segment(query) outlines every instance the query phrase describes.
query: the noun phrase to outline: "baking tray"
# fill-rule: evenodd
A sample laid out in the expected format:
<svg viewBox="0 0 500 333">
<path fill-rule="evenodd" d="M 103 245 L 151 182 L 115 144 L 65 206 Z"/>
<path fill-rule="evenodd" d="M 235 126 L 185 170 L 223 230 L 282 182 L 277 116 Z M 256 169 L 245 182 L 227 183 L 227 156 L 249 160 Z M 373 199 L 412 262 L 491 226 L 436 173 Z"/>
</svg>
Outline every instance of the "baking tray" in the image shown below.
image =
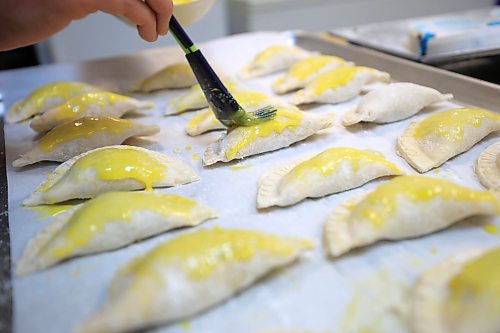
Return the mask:
<svg viewBox="0 0 500 333">
<path fill-rule="evenodd" d="M 395 154 L 395 139 L 411 121 L 424 117 L 433 112 L 457 105 L 473 105 L 500 111 L 499 86 L 412 62 L 358 46 L 335 44 L 329 34 L 277 33 L 270 32 L 235 35 L 210 42 L 202 46 L 205 53 L 222 74 L 231 76 L 258 51 L 272 44 L 292 44 L 329 54 L 335 54 L 362 65 L 372 66 L 390 72 L 395 80 L 416 82 L 455 94 L 458 100 L 444 104 L 402 122 L 380 126 L 364 125 L 348 130 L 339 126 L 291 147 L 228 164 L 203 169 L 196 157 L 201 156 L 206 145 L 220 137 L 216 132 L 193 138 L 184 135 L 184 127 L 190 115 L 163 118 L 161 106 L 153 111 L 153 115 L 138 121 L 160 124 L 162 131 L 155 138 L 158 142 L 147 147 L 167 153 L 193 165 L 202 178 L 201 182 L 157 191 L 185 195 L 207 204 L 220 212 L 221 218 L 203 224 L 198 228 L 211 228 L 215 226 L 260 230 L 282 235 L 299 236 L 316 240 L 318 248 L 298 264 L 272 275 L 233 299 L 187 321 L 158 328 L 153 332 L 254 332 L 270 328 L 291 328 L 350 333 L 359 332 L 366 328 L 381 332 L 405 332 L 404 315 L 408 292 L 415 280 L 424 269 L 453 253 L 472 247 L 488 247 L 500 245 L 500 236 L 486 233 L 480 225 L 486 223 L 500 224 L 498 219 L 470 219 L 448 230 L 425 237 L 397 242 L 385 242 L 354 252 L 334 261 L 326 260 L 321 249 L 322 227 L 327 216 L 340 201 L 354 194 L 374 188 L 383 180 L 374 181 L 361 188 L 315 200 L 307 200 L 291 208 L 256 211 L 255 206 L 256 183 L 261 174 L 269 168 L 306 155 L 312 155 L 330 147 L 341 146 L 377 149 L 408 172 L 413 170 Z M 192 229 L 186 229 L 160 235 L 118 250 L 68 261 L 51 269 L 23 278 L 12 277 L 13 304 L 9 293 L 10 277 L 6 265 L 2 265 L 2 299 L 0 313 L 1 331 L 28 332 L 69 332 L 102 304 L 110 280 L 120 266 L 162 242 Z M 164 65 L 182 59 L 182 54 L 175 48 L 162 48 L 128 56 L 82 63 L 45 66 L 0 73 L 0 84 L 6 108 L 43 83 L 58 80 L 80 80 L 112 89 L 122 89 Z M 2 213 L 1 240 L 2 260 L 8 257 L 9 233 L 12 261 L 18 260 L 26 244 L 48 221 L 39 217 L 39 213 L 21 207 L 21 202 L 56 164 L 44 163 L 17 172 L 9 165 L 18 155 L 28 150 L 34 135 L 25 124 L 5 125 L 6 173 L 0 190 L 5 191 L 5 176 L 9 182 L 9 210 Z M 498 135 L 491 135 L 468 151 L 427 175 L 448 179 L 475 188 L 481 188 L 473 172 L 472 165 L 481 151 L 498 139 Z M 336 124 L 345 110 L 354 107 L 359 99 L 344 103 L 308 108 L 308 112 L 337 114 Z M 249 87 L 271 94 L 270 84 L 278 75 L 248 81 Z M 174 91 L 151 95 L 161 105 L 185 92 Z"/>
</svg>

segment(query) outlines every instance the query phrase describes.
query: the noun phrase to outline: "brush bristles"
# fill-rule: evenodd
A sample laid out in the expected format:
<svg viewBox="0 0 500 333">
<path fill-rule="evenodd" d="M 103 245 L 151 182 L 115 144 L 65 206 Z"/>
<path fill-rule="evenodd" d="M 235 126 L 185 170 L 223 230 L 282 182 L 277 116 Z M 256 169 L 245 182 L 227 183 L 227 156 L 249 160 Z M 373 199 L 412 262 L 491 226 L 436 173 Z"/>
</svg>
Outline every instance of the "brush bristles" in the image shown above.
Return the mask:
<svg viewBox="0 0 500 333">
<path fill-rule="evenodd" d="M 274 107 L 269 105 L 263 108 L 262 108 L 250 113 L 256 118 L 263 119 L 273 119 L 277 112 L 277 109 Z"/>
</svg>

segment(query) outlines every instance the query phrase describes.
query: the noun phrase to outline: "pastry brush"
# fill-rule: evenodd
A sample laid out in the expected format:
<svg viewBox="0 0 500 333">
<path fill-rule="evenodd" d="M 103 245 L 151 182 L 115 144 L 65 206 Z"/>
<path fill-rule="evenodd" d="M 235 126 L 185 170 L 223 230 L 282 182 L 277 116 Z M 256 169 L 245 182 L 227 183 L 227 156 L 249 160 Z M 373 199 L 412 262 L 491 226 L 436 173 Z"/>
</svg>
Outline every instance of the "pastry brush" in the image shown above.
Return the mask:
<svg viewBox="0 0 500 333">
<path fill-rule="evenodd" d="M 229 92 L 205 58 L 202 53 L 195 45 L 174 16 L 172 16 L 169 25 L 170 32 L 174 37 L 185 53 L 186 58 L 192 69 L 210 106 L 218 120 L 227 127 L 240 126 L 249 126 L 270 120 L 275 117 L 277 110 L 271 106 L 267 106 L 253 112 L 248 112 L 243 109 Z"/>
</svg>

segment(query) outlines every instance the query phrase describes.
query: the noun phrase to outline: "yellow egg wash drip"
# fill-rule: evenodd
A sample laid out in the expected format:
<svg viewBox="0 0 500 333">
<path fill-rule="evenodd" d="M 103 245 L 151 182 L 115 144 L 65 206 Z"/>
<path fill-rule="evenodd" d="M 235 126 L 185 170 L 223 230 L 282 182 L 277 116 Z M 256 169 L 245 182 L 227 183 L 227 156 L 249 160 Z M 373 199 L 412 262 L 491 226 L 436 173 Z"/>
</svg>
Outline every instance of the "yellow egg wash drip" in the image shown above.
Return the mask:
<svg viewBox="0 0 500 333">
<path fill-rule="evenodd" d="M 58 236 L 64 239 L 63 245 L 51 249 L 50 255 L 59 258 L 63 258 L 75 253 L 75 251 L 89 243 L 93 238 L 104 230 L 109 223 L 129 223 L 132 219 L 134 214 L 141 211 L 149 211 L 166 218 L 173 217 L 189 221 L 193 209 L 197 204 L 195 201 L 175 195 L 167 194 L 160 194 L 149 192 L 109 192 L 87 202 L 72 215 L 69 221 Z"/>
<path fill-rule="evenodd" d="M 129 97 L 109 92 L 88 92 L 90 93 L 81 94 L 74 97 L 70 99 L 65 103 L 57 107 L 57 111 L 56 120 L 70 119 L 86 111 L 90 105 L 96 105 L 103 109 L 109 105 L 114 105 L 116 102 L 121 101 L 129 100 L 132 98 Z"/>
<path fill-rule="evenodd" d="M 72 205 L 42 205 L 40 206 L 32 207 L 32 210 L 41 214 L 37 216 L 37 219 L 43 219 L 57 216 L 58 215 L 70 208 L 75 207 Z"/>
<path fill-rule="evenodd" d="M 117 135 L 122 133 L 133 125 L 133 122 L 127 120 L 108 117 L 86 117 L 69 123 L 61 125 L 53 129 L 40 139 L 38 145 L 41 150 L 45 152 L 50 152 L 58 146 L 72 140 L 83 138 L 87 138 L 100 132 L 106 132 L 113 135 Z"/>
<path fill-rule="evenodd" d="M 341 87 L 345 86 L 354 79 L 357 73 L 363 71 L 367 71 L 374 70 L 366 67 L 362 67 L 356 66 L 354 67 L 341 67 L 321 74 L 314 80 L 312 88 L 315 94 L 321 94 L 327 90 L 331 89 L 335 90 Z"/>
<path fill-rule="evenodd" d="M 483 227 L 483 230 L 488 233 L 493 235 L 497 235 L 499 232 L 499 230 L 497 226 L 493 224 L 488 224 Z"/>
<path fill-rule="evenodd" d="M 238 171 L 250 168 L 253 166 L 251 165 L 234 165 L 236 166 L 232 166 L 229 168 L 233 171 Z"/>
<path fill-rule="evenodd" d="M 160 181 L 164 178 L 164 174 L 167 169 L 167 165 L 161 163 L 144 151 L 132 148 L 119 149 L 117 148 L 109 148 L 105 149 L 101 149 L 86 155 L 79 159 L 73 166 L 71 171 L 78 174 L 84 170 L 92 168 L 100 180 L 107 181 L 134 179 L 144 184 L 147 191 L 152 191 L 153 184 Z"/>
<path fill-rule="evenodd" d="M 24 103 L 29 103 L 34 105 L 36 109 L 42 109 L 47 99 L 54 97 L 60 97 L 66 100 L 70 98 L 80 91 L 84 88 L 90 88 L 90 86 L 82 83 L 68 82 L 60 82 L 47 84 L 41 87 L 30 94 L 26 99 Z M 16 108 L 15 112 L 20 109 Z M 18 106 L 22 107 L 21 105 Z"/>
<path fill-rule="evenodd" d="M 332 56 L 323 56 L 323 55 L 301 61 L 300 63 L 294 65 L 290 68 L 289 75 L 297 79 L 302 80 L 306 79 L 313 74 L 317 74 L 319 72 L 326 66 L 332 63 L 336 63 L 340 65 L 344 64 L 346 62 L 340 58 Z"/>
<path fill-rule="evenodd" d="M 290 109 L 279 108 L 275 118 L 271 120 L 252 126 L 241 126 L 233 129 L 227 134 L 229 135 L 233 132 L 237 132 L 236 136 L 240 136 L 242 138 L 238 141 L 227 151 L 226 156 L 228 159 L 232 159 L 243 149 L 259 138 L 265 138 L 274 133 L 279 134 L 283 133 L 286 129 L 293 130 L 300 124 L 302 117 L 301 111 Z"/>
<path fill-rule="evenodd" d="M 362 165 L 374 163 L 379 163 L 383 164 L 392 170 L 396 174 L 400 174 L 401 172 L 394 164 L 389 162 L 384 158 L 377 155 L 351 148 L 333 148 L 325 151 L 304 162 L 301 163 L 291 170 L 285 177 L 284 181 L 296 179 L 302 179 L 306 178 L 308 174 L 313 173 L 326 177 L 336 172 L 340 168 L 343 163 L 348 162 L 353 172 L 358 172 Z"/>
<path fill-rule="evenodd" d="M 496 121 L 500 121 L 500 115 L 484 109 L 468 108 L 464 108 L 462 109 L 451 109 L 430 116 L 423 120 L 417 127 L 415 131 L 414 137 L 420 139 L 428 136 L 432 134 L 442 137 L 451 142 L 461 141 L 463 139 L 465 126 L 480 127 L 483 121 L 487 120 Z"/>
<path fill-rule="evenodd" d="M 119 274 L 134 274 L 136 279 L 145 278 L 154 278 L 157 274 L 157 267 L 176 261 L 181 262 L 188 276 L 192 279 L 201 279 L 208 278 L 218 266 L 231 263 L 250 260 L 258 253 L 267 256 L 278 256 L 287 257 L 294 254 L 301 249 L 309 249 L 313 247 L 313 243 L 306 240 L 288 239 L 257 232 L 237 230 L 223 230 L 219 228 L 209 230 L 201 230 L 178 237 L 157 247 L 145 255 L 140 257 L 122 270 Z"/>
<path fill-rule="evenodd" d="M 258 54 L 255 59 L 255 62 L 261 62 L 269 60 L 269 59 L 278 54 L 284 52 L 282 53 L 288 52 L 292 52 L 296 49 L 295 48 L 290 46 L 284 46 L 276 45 L 270 47 L 263 51 Z"/>
<path fill-rule="evenodd" d="M 496 248 L 483 254 L 478 258 L 471 261 L 465 264 L 460 272 L 448 283 L 449 297 L 446 303 L 446 309 L 448 313 L 459 313 L 466 305 L 475 306 L 474 300 L 482 296 L 487 297 L 492 300 L 492 312 L 497 314 L 500 313 L 500 248 Z"/>
<path fill-rule="evenodd" d="M 191 118 L 187 125 L 188 128 L 193 129 L 197 128 L 198 127 L 203 123 L 218 124 L 219 122 L 216 118 L 213 112 L 209 109 L 208 110 L 199 112 L 194 116 Z"/>
<path fill-rule="evenodd" d="M 374 191 L 370 193 L 357 205 L 352 210 L 350 220 L 355 220 L 364 219 L 368 220 L 376 227 L 382 227 L 389 218 L 395 213 L 398 208 L 398 198 L 409 200 L 414 202 L 429 201 L 438 198 L 445 200 L 449 200 L 471 202 L 483 202 L 498 206 L 496 199 L 493 193 L 488 191 L 479 191 L 468 189 L 450 182 L 439 179 L 421 176 L 400 176 L 377 187 Z"/>
</svg>

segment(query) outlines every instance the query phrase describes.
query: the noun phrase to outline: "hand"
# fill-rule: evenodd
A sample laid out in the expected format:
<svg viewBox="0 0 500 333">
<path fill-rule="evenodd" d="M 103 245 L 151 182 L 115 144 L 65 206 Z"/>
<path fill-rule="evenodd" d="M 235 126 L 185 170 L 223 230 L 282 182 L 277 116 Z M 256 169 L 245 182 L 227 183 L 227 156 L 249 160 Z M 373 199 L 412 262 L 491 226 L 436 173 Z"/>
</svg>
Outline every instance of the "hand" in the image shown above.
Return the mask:
<svg viewBox="0 0 500 333">
<path fill-rule="evenodd" d="M 0 0 L 0 50 L 6 50 L 32 44 L 47 38 L 66 27 L 71 21 L 83 18 L 92 13 L 100 11 L 114 15 L 125 17 L 137 26 L 139 35 L 145 40 L 151 42 L 155 41 L 159 35 L 165 35 L 168 30 L 168 25 L 173 9 L 172 0 L 40 0 Z"/>
</svg>

